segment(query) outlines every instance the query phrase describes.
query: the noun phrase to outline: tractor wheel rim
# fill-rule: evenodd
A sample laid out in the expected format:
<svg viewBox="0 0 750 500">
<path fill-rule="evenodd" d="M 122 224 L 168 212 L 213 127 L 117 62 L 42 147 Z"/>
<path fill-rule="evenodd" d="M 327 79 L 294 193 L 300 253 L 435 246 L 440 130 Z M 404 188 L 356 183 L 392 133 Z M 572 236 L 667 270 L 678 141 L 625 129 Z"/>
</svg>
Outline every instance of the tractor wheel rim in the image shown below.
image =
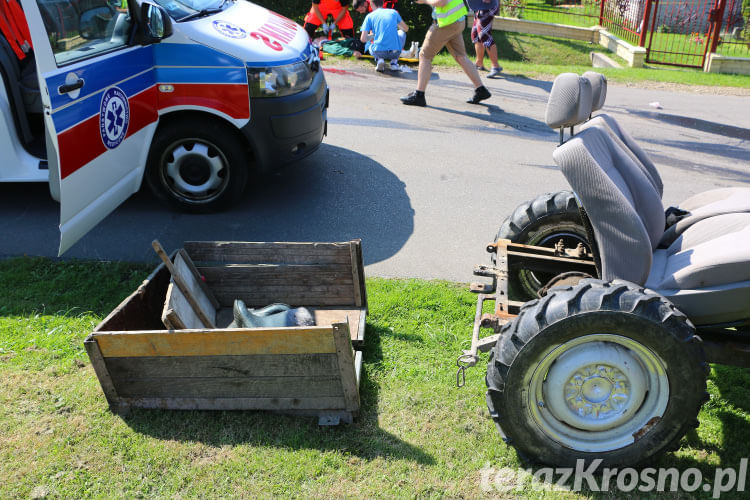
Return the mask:
<svg viewBox="0 0 750 500">
<path fill-rule="evenodd" d="M 538 364 L 528 375 L 528 406 L 531 417 L 541 432 L 561 445 L 578 451 L 593 452 L 611 451 L 631 444 L 660 420 L 666 409 L 669 398 L 669 383 L 664 362 L 649 348 L 630 338 L 613 334 L 593 334 L 583 336 L 550 348 L 543 353 Z"/>
</svg>

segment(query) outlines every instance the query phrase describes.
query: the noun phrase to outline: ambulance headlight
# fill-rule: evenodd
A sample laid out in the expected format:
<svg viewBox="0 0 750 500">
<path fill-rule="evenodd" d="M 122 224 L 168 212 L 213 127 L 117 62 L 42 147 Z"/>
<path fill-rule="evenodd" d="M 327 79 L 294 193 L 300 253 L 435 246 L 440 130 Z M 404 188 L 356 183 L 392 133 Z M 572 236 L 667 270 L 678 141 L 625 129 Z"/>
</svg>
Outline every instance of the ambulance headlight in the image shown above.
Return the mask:
<svg viewBox="0 0 750 500">
<path fill-rule="evenodd" d="M 247 68 L 250 97 L 260 98 L 267 97 L 280 97 L 295 94 L 305 90 L 311 85 L 313 78 L 313 73 L 309 66 L 303 61 L 287 65 L 271 67 L 251 68 Z"/>
</svg>

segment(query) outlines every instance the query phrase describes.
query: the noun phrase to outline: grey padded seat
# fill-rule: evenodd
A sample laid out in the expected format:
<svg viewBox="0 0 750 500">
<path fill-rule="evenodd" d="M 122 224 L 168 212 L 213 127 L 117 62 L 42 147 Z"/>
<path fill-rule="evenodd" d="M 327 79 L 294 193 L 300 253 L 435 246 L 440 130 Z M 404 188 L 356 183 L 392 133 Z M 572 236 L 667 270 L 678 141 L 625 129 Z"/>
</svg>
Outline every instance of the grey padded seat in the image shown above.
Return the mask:
<svg viewBox="0 0 750 500">
<path fill-rule="evenodd" d="M 629 152 L 609 132 L 592 126 L 579 133 L 555 150 L 553 157 L 589 215 L 600 254 L 603 280 L 623 279 L 648 287 L 668 298 L 697 324 L 703 325 L 729 322 L 750 317 L 750 213 L 725 214 L 701 220 L 690 226 L 665 249 L 656 249 L 663 233 L 665 219 L 660 194 L 645 172 Z M 568 125 L 580 116 L 581 103 L 573 100 L 583 94 L 572 89 L 576 82 L 569 76 L 554 85 L 549 98 L 558 120 Z"/>
<path fill-rule="evenodd" d="M 750 188 L 733 187 L 735 188 L 720 188 L 697 194 L 679 204 L 678 208 L 688 211 L 690 215 L 682 219 L 667 229 L 662 237 L 659 246 L 666 249 L 686 229 L 697 222 L 717 215 L 742 212 L 750 212 Z M 663 193 L 663 182 L 654 163 L 647 154 L 626 130 L 622 129 L 614 118 L 605 114 L 599 114 L 579 126 L 580 131 L 593 127 L 601 128 L 611 134 L 632 153 L 638 164 L 661 197 Z M 582 75 L 591 84 L 592 100 L 592 113 L 599 110 L 603 107 L 606 97 L 607 87 L 606 78 L 600 73 L 589 71 Z"/>
</svg>

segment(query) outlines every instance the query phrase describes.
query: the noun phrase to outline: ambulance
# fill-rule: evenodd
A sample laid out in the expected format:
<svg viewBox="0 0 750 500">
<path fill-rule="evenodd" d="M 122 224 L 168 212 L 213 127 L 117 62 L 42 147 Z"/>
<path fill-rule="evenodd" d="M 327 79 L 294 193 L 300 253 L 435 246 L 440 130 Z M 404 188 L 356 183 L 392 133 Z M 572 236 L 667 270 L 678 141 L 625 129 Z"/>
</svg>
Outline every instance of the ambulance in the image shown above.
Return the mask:
<svg viewBox="0 0 750 500">
<path fill-rule="evenodd" d="M 303 28 L 280 15 L 244 0 L 100 0 L 19 0 L 0 0 L 0 74 L 0 182 L 49 182 L 51 196 L 60 202 L 60 255 L 137 190 L 144 181 L 157 196 L 186 211 L 203 212 L 226 208 L 239 200 L 250 176 L 305 157 L 317 149 L 326 134 L 329 93 L 317 52 Z"/>
</svg>

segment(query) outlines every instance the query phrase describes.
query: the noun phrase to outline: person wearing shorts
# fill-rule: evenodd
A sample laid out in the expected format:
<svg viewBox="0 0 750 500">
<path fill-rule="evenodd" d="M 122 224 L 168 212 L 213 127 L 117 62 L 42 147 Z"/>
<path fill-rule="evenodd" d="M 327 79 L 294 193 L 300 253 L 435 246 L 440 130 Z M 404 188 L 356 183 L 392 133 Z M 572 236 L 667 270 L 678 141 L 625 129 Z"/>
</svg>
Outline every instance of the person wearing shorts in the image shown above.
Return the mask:
<svg viewBox="0 0 750 500">
<path fill-rule="evenodd" d="M 474 45 L 476 54 L 476 67 L 480 70 L 486 70 L 483 65 L 485 50 L 492 64 L 488 78 L 498 78 L 502 72 L 502 68 L 498 62 L 497 46 L 492 35 L 492 23 L 499 10 L 499 2 L 496 0 L 475 0 L 474 3 L 480 3 L 480 9 L 474 11 L 474 22 L 471 32 L 471 40 Z"/>
<path fill-rule="evenodd" d="M 316 30 L 324 23 L 330 14 L 334 19 L 333 23 L 338 27 L 342 35 L 347 38 L 354 38 L 353 21 L 348 10 L 349 0 L 312 0 L 312 4 L 311 9 L 306 16 L 304 20 L 304 28 L 312 40 Z"/>
<path fill-rule="evenodd" d="M 476 104 L 492 96 L 482 83 L 477 68 L 468 58 L 462 34 L 466 24 L 465 18 L 468 11 L 461 0 L 416 0 L 417 3 L 427 4 L 433 7 L 433 15 L 434 21 L 426 35 L 420 51 L 417 84 L 417 89 L 400 100 L 406 105 L 426 106 L 425 91 L 430 79 L 432 68 L 432 60 L 442 48 L 446 47 L 450 53 L 469 78 L 474 86 L 474 95 L 466 102 Z"/>
</svg>

